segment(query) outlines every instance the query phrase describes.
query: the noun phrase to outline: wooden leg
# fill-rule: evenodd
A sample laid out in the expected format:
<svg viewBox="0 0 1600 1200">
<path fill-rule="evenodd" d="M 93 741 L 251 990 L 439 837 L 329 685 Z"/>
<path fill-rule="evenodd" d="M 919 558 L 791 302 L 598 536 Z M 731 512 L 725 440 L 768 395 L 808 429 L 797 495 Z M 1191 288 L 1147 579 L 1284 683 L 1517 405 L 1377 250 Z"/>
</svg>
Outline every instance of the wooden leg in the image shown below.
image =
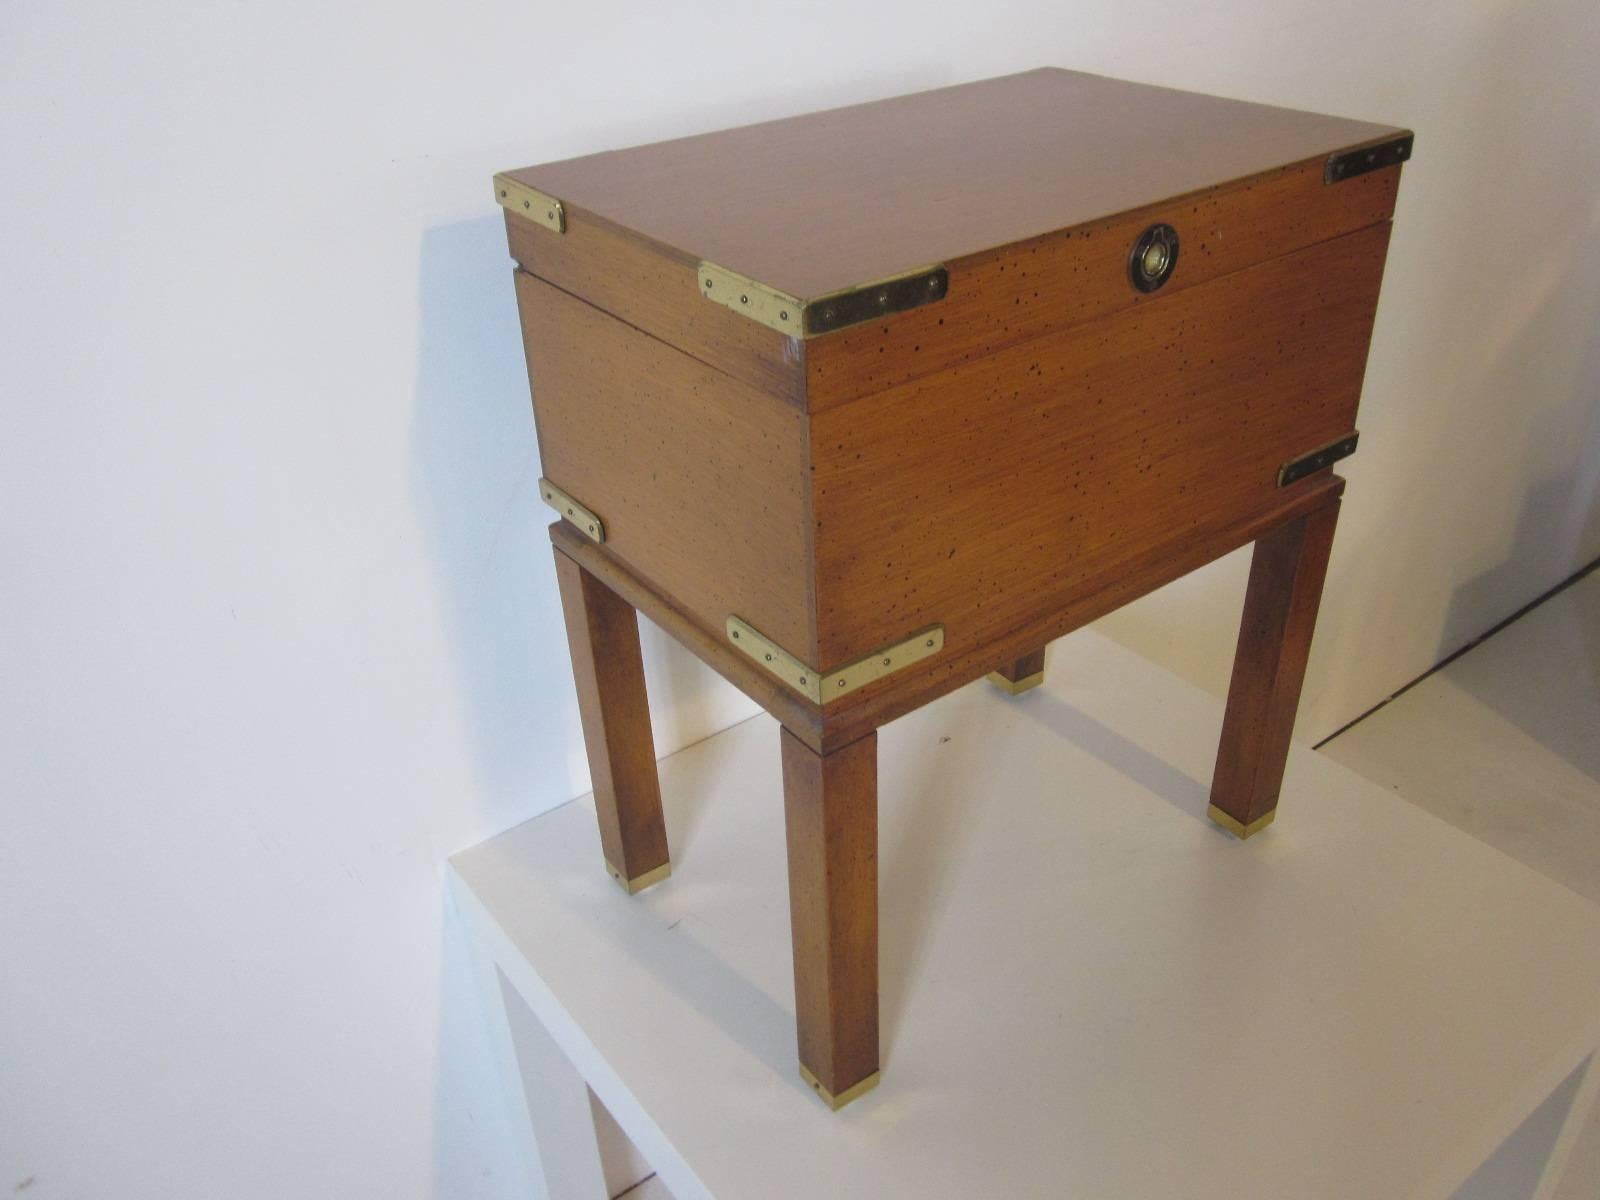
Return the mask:
<svg viewBox="0 0 1600 1200">
<path fill-rule="evenodd" d="M 649 715 L 635 609 L 558 549 L 555 558 L 605 861 L 612 876 L 631 894 L 668 877 L 671 871 Z"/>
<path fill-rule="evenodd" d="M 802 1076 L 834 1110 L 870 1090 L 879 1080 L 877 877 L 876 731 L 826 756 L 819 755 L 784 728 L 781 734 L 799 1055 Z"/>
<path fill-rule="evenodd" d="M 988 679 L 998 687 L 1012 695 L 1018 695 L 1041 685 L 1044 679 L 1045 657 L 1045 647 L 1039 649 L 989 674 Z"/>
<path fill-rule="evenodd" d="M 1242 839 L 1269 825 L 1275 814 L 1339 507 L 1337 499 L 1262 536 L 1256 541 L 1211 794 L 1210 817 Z"/>
</svg>

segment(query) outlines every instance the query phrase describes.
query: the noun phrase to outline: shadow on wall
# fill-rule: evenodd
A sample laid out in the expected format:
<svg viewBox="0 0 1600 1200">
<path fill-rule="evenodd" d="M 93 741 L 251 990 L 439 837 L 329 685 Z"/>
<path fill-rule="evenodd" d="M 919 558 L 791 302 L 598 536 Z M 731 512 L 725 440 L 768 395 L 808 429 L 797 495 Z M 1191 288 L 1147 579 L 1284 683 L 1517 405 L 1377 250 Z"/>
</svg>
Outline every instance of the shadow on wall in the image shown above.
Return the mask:
<svg viewBox="0 0 1600 1200">
<path fill-rule="evenodd" d="M 1596 492 L 1592 461 L 1580 459 L 1570 472 L 1539 482 L 1527 493 L 1506 560 L 1461 585 L 1452 596 L 1438 658 L 1443 659 L 1470 639 L 1454 633 L 1464 615 L 1484 612 L 1485 598 L 1522 593 L 1533 599 L 1549 576 L 1553 551 L 1578 552 L 1580 547 L 1594 547 L 1600 534 L 1600 495 Z M 1488 679 L 1482 688 L 1472 686 L 1477 678 L 1469 656 L 1450 676 L 1455 684 L 1470 691 L 1476 699 L 1596 781 L 1600 781 L 1600 740 L 1591 729 L 1549 709 L 1571 690 L 1550 691 L 1532 663 L 1530 676 L 1521 680 Z M 1573 649 L 1559 663 L 1560 671 L 1582 672 L 1590 693 L 1600 695 L 1600 589 L 1591 584 L 1568 592 L 1560 618 L 1572 615 L 1577 627 L 1562 632 L 1563 646 Z M 1551 533 L 1570 526 L 1575 540 L 1558 546 Z M 1600 400 L 1593 402 L 1593 433 L 1600 433 Z"/>
<path fill-rule="evenodd" d="M 1437 657 L 1442 659 L 1482 633 L 1482 613 L 1492 610 L 1496 597 L 1519 596 L 1527 603 L 1600 553 L 1600 339 L 1592 332 L 1600 322 L 1600 217 L 1598 213 L 1582 243 L 1589 248 L 1564 271 L 1546 280 L 1536 301 L 1517 314 L 1517 332 L 1496 348 L 1487 386 L 1510 404 L 1526 404 L 1529 417 L 1523 454 L 1539 463 L 1567 457 L 1567 467 L 1534 483 L 1524 494 L 1505 559 L 1456 588 L 1443 623 Z M 1560 394 L 1558 371 L 1551 371 L 1551 395 L 1523 396 L 1528 360 L 1543 359 L 1558 364 L 1569 355 L 1547 341 L 1571 310 L 1587 316 L 1590 332 L 1574 367 L 1567 394 Z M 1484 446 L 1485 455 L 1499 455 L 1503 446 Z M 1534 472 L 1522 469 L 1517 476 L 1526 479 Z"/>
<path fill-rule="evenodd" d="M 421 243 L 418 362 L 412 437 L 412 495 L 438 579 L 439 617 L 452 647 L 461 700 L 453 709 L 473 750 L 478 806 L 488 819 L 482 833 L 492 833 L 588 790 L 574 691 L 547 528 L 554 516 L 538 496 L 539 460 L 503 220 L 496 209 L 492 215 L 426 230 Z M 747 715 L 750 707 L 664 633 L 641 619 L 641 632 L 658 753 L 666 753 Z"/>
<path fill-rule="evenodd" d="M 456 693 L 437 709 L 459 725 L 460 742 L 471 754 L 471 823 L 445 831 L 447 851 L 505 828 L 570 798 L 587 787 L 573 744 L 576 734 L 575 701 L 546 526 L 552 517 L 537 494 L 538 455 L 503 221 L 496 212 L 424 231 L 420 245 L 418 354 L 411 442 L 411 497 L 435 577 L 436 615 L 450 650 Z M 457 1195 L 469 1179 L 474 1197 L 521 1195 L 531 1183 L 513 1149 L 527 1131 L 515 1127 L 503 1103 L 465 937 L 451 918 L 441 934 L 435 1109 L 436 1193 Z"/>
<path fill-rule="evenodd" d="M 1458 347 L 1454 356 L 1462 383 L 1527 416 L 1513 442 L 1489 426 L 1479 431 L 1475 457 L 1491 480 L 1503 458 L 1521 453 L 1523 464 L 1515 477 L 1538 480 L 1523 493 L 1503 560 L 1459 586 L 1450 598 L 1435 659 L 1443 659 L 1600 554 L 1600 301 L 1600 161 L 1600 110 L 1589 104 L 1548 109 L 1548 72 L 1567 68 L 1582 73 L 1599 21 L 1593 8 L 1567 11 L 1511 6 L 1487 28 L 1480 45 L 1485 77 L 1497 77 L 1505 86 L 1479 91 L 1461 123 L 1479 135 L 1471 153 L 1507 177 L 1534 176 L 1560 161 L 1569 180 L 1556 199 L 1530 212 L 1516 189 L 1494 189 L 1475 199 L 1479 240 L 1499 244 L 1473 247 L 1481 276 L 1499 280 L 1499 287 L 1483 290 L 1494 309 L 1484 322 L 1488 336 Z M 1574 732 L 1571 745 L 1550 748 L 1600 780 L 1600 740 Z M 1588 671 L 1591 682 L 1600 687 L 1600 649 L 1591 641 L 1572 669 Z M 1529 705 L 1500 714 L 1513 723 L 1538 716 L 1537 681 L 1529 681 Z M 1544 739 L 1573 722 L 1539 720 L 1542 730 L 1524 729 Z M 1540 222 L 1537 239 L 1505 237 L 1532 219 Z M 1507 122 L 1507 112 L 1545 112 L 1549 120 Z M 1477 698 L 1492 705 L 1511 694 L 1507 689 L 1486 690 Z M 1548 63 L 1551 41 L 1564 45 L 1565 63 Z M 1506 66 L 1545 60 L 1540 72 Z M 1585 634 L 1600 638 L 1600 627 L 1590 621 Z"/>
<path fill-rule="evenodd" d="M 1524 495 L 1505 559 L 1459 586 L 1451 598 L 1437 655 L 1441 661 L 1484 631 L 1468 627 L 1502 596 L 1523 596 L 1529 601 L 1561 581 L 1573 568 L 1600 555 L 1600 339 L 1590 335 L 1577 368 L 1571 395 L 1540 398 L 1526 443 L 1544 462 L 1566 450 L 1574 457 L 1566 469 L 1536 482 Z M 1517 681 L 1498 680 L 1480 689 L 1473 687 L 1474 672 L 1469 661 L 1451 677 L 1484 703 L 1590 777 L 1600 781 L 1600 741 L 1591 730 L 1547 710 L 1555 700 L 1538 677 Z M 1590 262 L 1577 263 L 1548 288 L 1541 304 L 1528 317 L 1518 343 L 1504 348 L 1502 361 L 1517 362 L 1523 355 L 1540 353 L 1541 328 L 1558 318 L 1554 308 L 1577 304 L 1580 312 L 1600 315 L 1600 294 L 1586 304 L 1580 295 L 1600 274 L 1600 253 L 1595 248 L 1600 229 L 1598 220 L 1587 243 Z M 1577 628 L 1570 631 L 1575 652 L 1562 659 L 1560 670 L 1583 672 L 1590 691 L 1600 694 L 1600 590 L 1580 586 L 1566 601 L 1576 616 Z"/>
<path fill-rule="evenodd" d="M 429 229 L 422 237 L 419 279 L 419 350 L 412 429 L 412 497 L 437 576 L 438 616 L 453 650 L 460 702 L 440 710 L 454 713 L 472 750 L 480 807 L 514 819 L 565 800 L 578 790 L 567 760 L 567 730 L 557 714 L 571 686 L 545 526 L 548 514 L 537 494 L 538 458 L 503 224 L 498 214 Z"/>
<path fill-rule="evenodd" d="M 1570 712 L 1570 696 L 1583 689 L 1593 696 L 1600 696 L 1600 574 L 1592 572 L 1553 603 L 1555 611 L 1541 610 L 1545 630 L 1534 658 L 1519 662 L 1515 677 L 1505 678 L 1502 655 L 1493 660 L 1479 660 L 1471 653 L 1450 669 L 1451 685 L 1469 692 L 1476 701 L 1600 784 L 1600 743 L 1591 722 Z M 1566 479 L 1542 484 L 1531 493 L 1518 527 L 1519 544 L 1546 527 L 1537 520 L 1541 508 L 1569 495 Z M 1493 588 L 1494 580 L 1506 572 L 1520 572 L 1515 552 L 1507 562 L 1463 586 L 1452 599 L 1452 614 L 1459 604 L 1476 611 L 1462 593 L 1477 587 Z M 1579 679 L 1559 687 L 1551 687 L 1550 672 Z M 1600 505 L 1590 505 L 1591 518 L 1600 517 Z"/>
</svg>

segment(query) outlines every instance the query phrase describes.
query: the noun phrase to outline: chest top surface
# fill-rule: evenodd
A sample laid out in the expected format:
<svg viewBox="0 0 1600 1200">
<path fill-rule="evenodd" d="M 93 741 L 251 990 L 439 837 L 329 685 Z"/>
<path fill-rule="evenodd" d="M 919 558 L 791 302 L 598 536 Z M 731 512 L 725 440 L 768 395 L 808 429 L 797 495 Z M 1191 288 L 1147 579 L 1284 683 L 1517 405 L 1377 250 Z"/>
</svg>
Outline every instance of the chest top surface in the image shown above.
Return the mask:
<svg viewBox="0 0 1600 1200">
<path fill-rule="evenodd" d="M 1393 127 L 1141 84 L 1046 67 L 1026 73 L 511 171 L 508 175 L 575 208 L 692 257 L 710 260 L 798 297 L 824 295 L 1375 142 L 1404 133 Z"/>
</svg>

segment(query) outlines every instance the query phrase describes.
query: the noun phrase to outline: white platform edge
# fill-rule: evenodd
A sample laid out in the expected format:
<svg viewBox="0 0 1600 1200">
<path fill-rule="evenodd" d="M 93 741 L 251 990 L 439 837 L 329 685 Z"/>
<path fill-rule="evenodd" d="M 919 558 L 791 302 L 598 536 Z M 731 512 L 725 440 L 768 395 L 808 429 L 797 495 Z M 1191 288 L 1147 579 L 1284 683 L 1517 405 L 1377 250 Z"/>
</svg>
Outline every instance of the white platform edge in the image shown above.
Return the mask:
<svg viewBox="0 0 1600 1200">
<path fill-rule="evenodd" d="M 475 940 L 488 952 L 510 983 L 569 1056 L 574 1066 L 678 1200 L 717 1200 L 593 1044 L 571 1013 L 567 1012 L 452 863 L 447 868 L 447 886 L 453 902 Z M 1521 1091 L 1505 1100 L 1490 1118 L 1427 1176 L 1427 1182 L 1412 1195 L 1417 1200 L 1449 1200 L 1527 1118 L 1588 1059 L 1590 1063 L 1536 1195 L 1542 1198 L 1552 1192 L 1585 1110 L 1600 1091 L 1600 1000 L 1597 996 L 1595 1015 L 1583 1032 L 1565 1044 Z M 1350 770 L 1298 743 L 1291 754 L 1313 756 L 1340 771 Z M 1441 821 L 1454 837 L 1466 836 Z M 586 797 L 578 797 L 568 803 L 582 803 Z M 1430 814 L 1418 813 L 1430 820 L 1440 820 Z"/>
<path fill-rule="evenodd" d="M 677 1200 L 717 1200 L 586 1035 L 578 1021 L 564 1008 L 461 876 L 452 865 L 447 866 L 447 890 L 458 915 L 467 923 L 469 936 L 475 940 L 565 1052 L 588 1086 Z"/>
<path fill-rule="evenodd" d="M 447 888 L 453 905 L 475 939 L 571 1060 L 572 1064 L 674 1196 L 674 1200 L 717 1200 L 584 1032 L 580 1023 L 564 1008 L 454 867 L 447 867 Z M 1565 1161 L 1586 1116 L 1600 1098 L 1600 1001 L 1598 997 L 1596 1017 L 1587 1030 L 1569 1043 L 1521 1092 L 1507 1099 L 1495 1116 L 1449 1160 L 1440 1163 L 1414 1200 L 1450 1200 L 1505 1141 L 1507 1130 L 1516 1130 L 1586 1059 L 1590 1063 L 1535 1198 L 1541 1200 L 1553 1193 Z M 1298 753 L 1313 753 L 1297 746 Z"/>
</svg>

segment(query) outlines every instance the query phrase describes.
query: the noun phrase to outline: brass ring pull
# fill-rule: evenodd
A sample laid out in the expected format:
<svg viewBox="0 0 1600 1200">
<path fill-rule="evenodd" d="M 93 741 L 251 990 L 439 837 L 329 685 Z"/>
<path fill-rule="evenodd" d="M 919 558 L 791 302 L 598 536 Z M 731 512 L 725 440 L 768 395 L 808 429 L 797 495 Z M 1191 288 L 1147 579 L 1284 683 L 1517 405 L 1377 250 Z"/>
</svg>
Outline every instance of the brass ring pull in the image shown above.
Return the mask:
<svg viewBox="0 0 1600 1200">
<path fill-rule="evenodd" d="M 1135 289 L 1143 293 L 1153 292 L 1165 284 L 1175 270 L 1179 249 L 1179 238 L 1176 230 L 1168 224 L 1158 223 L 1145 230 L 1135 242 L 1129 254 L 1128 265 L 1129 278 Z"/>
</svg>

